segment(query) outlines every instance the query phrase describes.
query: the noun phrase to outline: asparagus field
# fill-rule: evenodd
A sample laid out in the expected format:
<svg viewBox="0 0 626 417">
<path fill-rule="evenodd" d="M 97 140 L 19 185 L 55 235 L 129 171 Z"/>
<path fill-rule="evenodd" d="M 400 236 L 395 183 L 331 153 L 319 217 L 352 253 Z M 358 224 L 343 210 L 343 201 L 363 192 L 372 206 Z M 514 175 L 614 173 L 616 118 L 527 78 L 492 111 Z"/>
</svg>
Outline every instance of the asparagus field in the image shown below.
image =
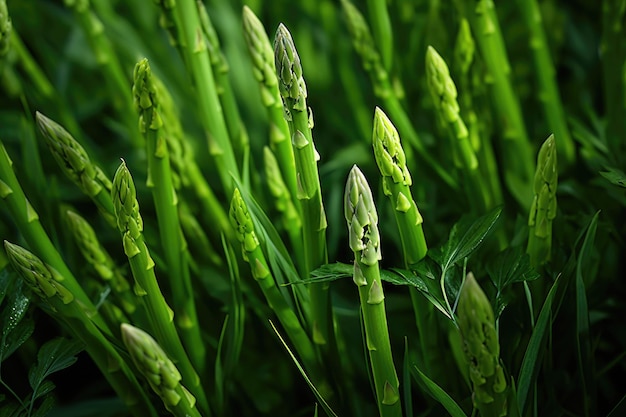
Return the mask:
<svg viewBox="0 0 626 417">
<path fill-rule="evenodd" d="M 0 417 L 197 417 L 246 416 L 413 417 L 618 417 L 626 415 L 626 281 L 626 1 L 494 0 L 211 0 L 0 0 Z"/>
</svg>

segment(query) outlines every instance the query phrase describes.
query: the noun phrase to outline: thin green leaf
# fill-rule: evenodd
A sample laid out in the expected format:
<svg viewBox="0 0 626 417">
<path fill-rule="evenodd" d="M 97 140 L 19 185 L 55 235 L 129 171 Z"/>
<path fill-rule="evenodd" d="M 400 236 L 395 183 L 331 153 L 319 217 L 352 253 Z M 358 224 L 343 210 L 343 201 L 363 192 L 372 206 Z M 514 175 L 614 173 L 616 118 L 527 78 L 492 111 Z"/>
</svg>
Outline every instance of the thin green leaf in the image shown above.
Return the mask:
<svg viewBox="0 0 626 417">
<path fill-rule="evenodd" d="M 269 322 L 272 328 L 287 351 L 290 357 L 303 377 L 317 399 L 328 416 L 335 417 L 339 417 L 332 409 L 309 378 L 304 369 L 297 359 L 272 321 L 270 320 Z"/>
<path fill-rule="evenodd" d="M 412 369 L 413 370 L 412 374 L 420 385 L 425 389 L 428 394 L 442 405 L 450 415 L 452 417 L 467 417 L 467 415 L 451 396 L 437 384 L 425 375 L 415 364 Z"/>
<path fill-rule="evenodd" d="M 588 381 L 593 381 L 593 356 L 591 348 L 589 315 L 584 276 L 589 268 L 587 266 L 592 255 L 599 214 L 597 211 L 592 219 L 588 228 L 577 260 L 575 288 L 576 298 L 576 315 L 578 363 L 581 374 L 581 381 L 583 394 L 584 408 L 585 415 L 588 416 L 593 403 L 590 403 L 594 396 L 590 391 Z"/>
<path fill-rule="evenodd" d="M 615 407 L 611 410 L 607 416 L 608 417 L 620 417 L 626 415 L 626 396 L 625 394 Z"/>
<path fill-rule="evenodd" d="M 486 269 L 491 280 L 498 291 L 502 291 L 508 286 L 514 283 L 526 281 L 532 281 L 539 278 L 540 274 L 536 270 L 530 266 L 529 257 L 520 246 L 506 249 L 495 256 L 492 261 L 487 264 Z"/>
<path fill-rule="evenodd" d="M 467 257 L 475 251 L 482 243 L 492 230 L 503 209 L 499 207 L 475 220 L 466 218 L 462 219 L 453 226 L 448 242 L 442 248 L 442 259 L 441 263 L 443 272 L 459 261 Z"/>
<path fill-rule="evenodd" d="M 552 313 L 552 304 L 556 293 L 561 281 L 561 276 L 559 275 L 553 284 L 546 298 L 541 310 L 524 355 L 517 380 L 518 382 L 518 391 L 517 400 L 520 412 L 524 413 L 530 390 L 535 381 L 538 370 L 541 364 L 540 353 Z"/>
<path fill-rule="evenodd" d="M 23 279 L 16 280 L 10 276 L 17 273 L 12 271 L 10 272 L 5 270 L 2 274 L 5 278 L 2 280 L 8 282 L 5 288 L 9 293 L 9 294 L 5 301 L 2 311 L 0 314 L 0 323 L 2 334 L 2 339 L 4 340 L 12 330 L 16 328 L 24 316 L 30 304 L 30 300 L 22 293 Z"/>
<path fill-rule="evenodd" d="M 35 325 L 33 319 L 23 319 L 16 328 L 5 337 L 3 336 L 0 346 L 0 362 L 2 362 L 12 355 L 18 348 L 24 344 L 33 333 Z"/>
<path fill-rule="evenodd" d="M 44 380 L 50 375 L 66 368 L 75 363 L 77 359 L 76 355 L 84 349 L 82 345 L 79 341 L 60 338 L 56 338 L 45 343 L 40 349 L 37 356 L 37 363 L 30 369 L 28 378 L 30 385 L 33 390 L 33 397 L 37 398 L 37 392 L 40 388 Z"/>
<path fill-rule="evenodd" d="M 626 174 L 622 171 L 616 168 L 608 167 L 607 166 L 606 171 L 600 171 L 599 173 L 612 184 L 626 189 Z"/>
<path fill-rule="evenodd" d="M 452 319 L 452 313 L 447 307 L 439 281 L 435 280 L 433 276 L 435 265 L 427 260 L 412 266 L 415 268 L 415 273 L 405 270 L 395 268 L 391 270 L 394 274 L 385 271 L 381 271 L 381 279 L 399 285 L 409 285 L 413 286 L 419 290 L 423 296 L 427 298 L 430 302 L 448 318 Z"/>
</svg>

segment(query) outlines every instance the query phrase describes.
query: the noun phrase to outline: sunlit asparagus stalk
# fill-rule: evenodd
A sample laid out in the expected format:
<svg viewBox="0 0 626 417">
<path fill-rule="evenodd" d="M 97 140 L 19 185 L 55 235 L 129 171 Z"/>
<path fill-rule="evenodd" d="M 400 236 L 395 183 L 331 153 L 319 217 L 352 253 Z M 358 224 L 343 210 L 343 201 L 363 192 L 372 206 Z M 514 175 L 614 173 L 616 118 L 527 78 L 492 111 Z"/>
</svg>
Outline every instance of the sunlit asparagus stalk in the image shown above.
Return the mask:
<svg viewBox="0 0 626 417">
<path fill-rule="evenodd" d="M 174 325 L 174 314 L 165 300 L 158 284 L 154 270 L 154 264 L 144 240 L 143 233 L 143 222 L 140 215 L 134 182 L 123 160 L 113 179 L 112 196 L 118 227 L 122 236 L 124 251 L 128 258 L 135 281 L 135 292 L 141 299 L 145 308 L 152 333 L 171 358 L 175 361 L 182 374 L 184 383 L 197 399 L 202 412 L 208 414 L 209 410 L 208 403 L 198 375 L 187 355 Z"/>
<path fill-rule="evenodd" d="M 455 62 L 458 73 L 460 90 L 464 92 L 459 99 L 461 114 L 467 124 L 469 139 L 478 159 L 478 167 L 482 175 L 483 184 L 488 185 L 490 194 L 494 205 L 502 204 L 503 199 L 499 173 L 492 145 L 488 134 L 481 128 L 481 124 L 474 108 L 473 93 L 471 85 L 471 71 L 474 61 L 475 45 L 467 19 L 461 18 L 454 49 Z"/>
<path fill-rule="evenodd" d="M 200 333 L 189 269 L 187 245 L 182 234 L 177 208 L 178 202 L 172 179 L 167 142 L 164 137 L 163 121 L 161 117 L 159 98 L 148 61 L 144 58 L 136 64 L 134 72 L 133 97 L 139 116 L 139 126 L 147 144 L 148 172 L 147 186 L 151 189 L 155 207 L 164 256 L 171 278 L 172 299 L 175 310 L 176 324 L 194 365 L 200 372 L 204 371 L 206 351 Z"/>
<path fill-rule="evenodd" d="M 392 85 L 389 74 L 382 63 L 382 59 L 374 43 L 369 27 L 359 10 L 348 0 L 341 0 L 347 24 L 355 50 L 362 59 L 364 69 L 369 73 L 375 95 L 381 99 L 386 110 L 396 122 L 398 129 L 407 142 L 419 153 L 423 162 L 429 165 L 451 188 L 457 188 L 457 181 L 431 156 L 415 130 Z M 409 153 L 411 148 L 408 148 Z"/>
<path fill-rule="evenodd" d="M 154 392 L 160 397 L 167 410 L 177 417 L 200 417 L 201 415 L 195 405 L 196 401 L 192 394 L 181 384 L 181 374 L 172 361 L 154 339 L 147 333 L 140 329 L 129 324 L 121 324 L 122 339 L 136 367 L 145 378 Z"/>
<path fill-rule="evenodd" d="M 115 224 L 112 200 L 110 196 L 111 182 L 99 167 L 91 161 L 90 157 L 80 143 L 74 139 L 72 135 L 60 125 L 37 111 L 36 116 L 37 125 L 51 152 L 64 174 L 70 178 L 74 184 L 94 202 L 103 216 L 111 225 Z"/>
<path fill-rule="evenodd" d="M 122 274 L 105 248 L 101 245 L 96 233 L 89 223 L 81 216 L 77 213 L 71 210 L 64 211 L 68 227 L 80 251 L 84 258 L 93 268 L 101 279 L 109 285 L 124 312 L 130 316 L 135 312 L 137 300 L 131 292 L 131 288 L 126 278 Z"/>
<path fill-rule="evenodd" d="M 298 265 L 302 265 L 304 261 L 301 259 L 303 251 L 302 246 L 302 224 L 299 212 L 297 207 L 293 202 L 291 195 L 284 181 L 280 170 L 278 161 L 269 147 L 264 147 L 264 163 L 267 182 L 269 190 L 275 201 L 275 207 L 281 214 L 284 230 L 288 233 Z"/>
<path fill-rule="evenodd" d="M 509 191 L 523 208 L 532 192 L 533 164 L 532 147 L 527 134 L 519 102 L 511 84 L 509 62 L 496 15 L 493 0 L 481 0 L 477 2 L 466 0 L 456 0 L 457 6 L 469 22 L 487 68 L 489 79 L 493 84 L 491 90 L 494 102 L 493 108 L 496 114 L 501 132 L 498 136 L 503 140 L 501 147 L 503 154 L 505 181 Z"/>
<path fill-rule="evenodd" d="M 290 139 L 291 135 L 287 121 L 284 116 L 281 96 L 279 90 L 273 49 L 264 27 L 261 22 L 249 7 L 243 6 L 243 19 L 244 35 L 253 66 L 253 74 L 258 83 L 261 94 L 261 100 L 267 110 L 270 126 L 270 147 L 276 156 L 283 177 L 293 200 L 297 208 L 297 185 L 294 153 Z"/>
<path fill-rule="evenodd" d="M 533 57 L 533 61 L 537 78 L 537 96 L 543 108 L 549 130 L 559 138 L 557 145 L 558 151 L 561 156 L 561 168 L 571 165 L 575 158 L 575 147 L 568 128 L 556 78 L 556 73 L 543 25 L 541 12 L 537 0 L 518 0 L 516 9 L 520 11 L 520 15 L 528 33 L 528 41 Z"/>
<path fill-rule="evenodd" d="M 202 33 L 202 27 L 196 0 L 159 1 L 159 3 L 166 16 L 170 16 L 176 27 L 180 47 L 189 76 L 194 84 L 200 120 L 207 136 L 209 154 L 214 158 L 217 172 L 220 177 L 223 188 L 229 194 L 233 188 L 233 177 L 239 180 L 240 174 L 224 117 L 222 106 L 219 99 L 206 39 Z"/>
<path fill-rule="evenodd" d="M 314 346 L 295 312 L 294 306 L 289 304 L 277 285 L 264 255 L 246 204 L 236 187 L 232 198 L 229 213 L 231 224 L 241 245 L 242 254 L 244 259 L 250 266 L 253 277 L 260 287 L 269 305 L 273 310 L 295 348 L 308 372 L 317 384 L 322 383 L 328 385 L 321 377 L 320 367 Z"/>
<path fill-rule="evenodd" d="M 65 285 L 68 280 L 58 271 L 42 261 L 36 256 L 20 246 L 4 241 L 5 249 L 12 265 L 22 277 L 24 281 L 49 309 L 48 310 L 54 319 L 67 325 L 67 329 L 76 337 L 85 343 L 85 348 L 112 387 L 135 416 L 157 416 L 157 413 L 129 367 L 116 349 L 96 326 L 86 313 L 81 303 Z"/>
<path fill-rule="evenodd" d="M 551 257 L 552 235 L 552 221 L 556 217 L 557 203 L 556 195 L 558 175 L 557 152 L 554 135 L 550 135 L 539 149 L 534 184 L 534 197 L 532 201 L 528 223 L 529 229 L 529 237 L 527 251 L 530 258 L 531 265 L 536 266 L 542 265 L 549 261 Z"/>
<path fill-rule="evenodd" d="M 224 117 L 234 150 L 238 157 L 238 161 L 243 169 L 243 160 L 250 150 L 249 138 L 246 130 L 245 125 L 242 121 L 236 99 L 229 77 L 229 65 L 221 48 L 219 39 L 209 15 L 202 1 L 198 0 L 197 5 L 203 33 L 208 50 L 211 64 L 213 71 L 219 99 L 224 113 Z"/>
<path fill-rule="evenodd" d="M 369 185 L 356 164 L 349 173 L 344 196 L 344 214 L 348 225 L 350 246 L 355 255 L 353 279 L 358 288 L 365 333 L 379 412 L 380 416 L 402 416 L 402 411 L 399 392 L 399 382 L 393 361 L 386 316 L 383 290 L 378 263 L 381 258 L 379 230 L 377 226 L 378 216 Z"/>
<path fill-rule="evenodd" d="M 301 204 L 303 228 L 305 266 L 303 274 L 306 278 L 311 271 L 327 262 L 326 233 L 327 224 L 322 199 L 317 163 L 319 156 L 314 146 L 311 130 L 313 123 L 311 109 L 306 105 L 307 89 L 302 73 L 302 66 L 291 35 L 286 27 L 281 24 L 277 30 L 274 46 L 274 53 L 279 89 L 283 102 L 285 118 L 288 122 L 295 159 L 297 178 L 297 197 Z M 309 284 L 313 321 L 313 341 L 317 344 L 324 345 L 334 340 L 333 320 L 328 285 L 324 283 Z"/>
<path fill-rule="evenodd" d="M 84 33 L 99 66 L 110 93 L 111 100 L 119 118 L 123 120 L 127 129 L 131 142 L 136 146 L 142 146 L 142 139 L 137 129 L 136 121 L 134 117 L 132 99 L 128 90 L 129 78 L 122 66 L 112 45 L 105 32 L 103 23 L 93 11 L 90 4 L 90 0 L 64 0 L 65 5 L 73 10 L 74 14 Z"/>
<path fill-rule="evenodd" d="M 455 163 L 459 169 L 462 169 L 466 192 L 470 206 L 476 209 L 479 213 L 483 213 L 493 206 L 493 198 L 489 193 L 488 187 L 483 186 L 477 158 L 469 139 L 468 130 L 460 114 L 460 110 L 457 100 L 457 89 L 450 75 L 447 64 L 433 47 L 429 45 L 426 55 L 426 77 L 429 90 L 433 100 L 434 106 L 450 137 Z"/>
<path fill-rule="evenodd" d="M 26 197 L 18 181 L 12 168 L 12 163 L 1 141 L 0 144 L 0 202 L 7 207 L 14 223 L 30 247 L 37 252 L 44 262 L 54 268 L 65 280 L 64 285 L 80 303 L 91 320 L 110 335 L 110 330 L 98 313 L 95 307 L 61 257 L 39 220 L 39 216 Z"/>
<path fill-rule="evenodd" d="M 473 273 L 469 272 L 460 291 L 457 314 L 458 318 L 458 323 L 472 386 L 474 407 L 478 409 L 482 417 L 501 417 L 507 415 L 507 382 L 500 359 L 500 349 L 493 311 L 489 300 L 475 279 Z"/>
</svg>

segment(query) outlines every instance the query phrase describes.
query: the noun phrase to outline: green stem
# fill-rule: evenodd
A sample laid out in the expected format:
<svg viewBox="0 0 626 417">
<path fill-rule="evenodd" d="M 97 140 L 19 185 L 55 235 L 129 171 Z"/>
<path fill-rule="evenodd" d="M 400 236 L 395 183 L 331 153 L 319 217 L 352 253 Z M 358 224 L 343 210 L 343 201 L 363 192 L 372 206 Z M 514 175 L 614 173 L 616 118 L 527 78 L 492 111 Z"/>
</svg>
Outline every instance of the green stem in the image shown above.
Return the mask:
<svg viewBox="0 0 626 417">
<path fill-rule="evenodd" d="M 26 197 L 18 181 L 12 168 L 12 163 L 2 142 L 0 140 L 0 198 L 8 209 L 14 222 L 31 249 L 46 263 L 58 271 L 60 275 L 64 277 L 64 285 L 84 307 L 89 313 L 90 319 L 109 335 L 112 334 L 110 330 L 83 289 L 69 269 L 47 234 L 39 220 L 39 216 Z"/>
<path fill-rule="evenodd" d="M 575 156 L 575 148 L 567 125 L 564 111 L 557 83 L 555 70 L 542 22 L 542 17 L 537 0 L 517 0 L 518 6 L 522 19 L 529 33 L 529 43 L 533 58 L 538 89 L 537 96 L 541 103 L 550 131 L 557 139 L 558 152 L 561 156 L 561 168 L 566 168 L 574 162 Z"/>
<path fill-rule="evenodd" d="M 387 7 L 387 0 L 367 0 L 367 5 L 372 26 L 373 36 L 378 50 L 380 51 L 384 67 L 389 73 L 393 65 L 393 58 L 394 54 L 393 47 L 393 32 L 390 18 Z"/>
</svg>

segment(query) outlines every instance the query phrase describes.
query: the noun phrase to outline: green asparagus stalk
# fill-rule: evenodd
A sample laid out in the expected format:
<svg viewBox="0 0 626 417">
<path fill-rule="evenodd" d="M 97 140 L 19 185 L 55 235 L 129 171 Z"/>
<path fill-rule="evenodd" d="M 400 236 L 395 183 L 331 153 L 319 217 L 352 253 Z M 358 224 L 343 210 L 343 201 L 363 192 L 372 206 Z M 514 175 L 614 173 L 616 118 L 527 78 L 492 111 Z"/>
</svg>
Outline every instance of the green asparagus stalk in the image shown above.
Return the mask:
<svg viewBox="0 0 626 417">
<path fill-rule="evenodd" d="M 189 249 L 192 256 L 191 263 L 196 259 L 201 260 L 207 259 L 212 264 L 216 266 L 223 266 L 223 261 L 214 248 L 196 216 L 192 213 L 190 207 L 183 201 L 179 201 L 179 216 L 184 236 L 189 243 Z M 193 268 L 193 262 L 190 266 Z"/>
<path fill-rule="evenodd" d="M 155 206 L 163 252 L 170 275 L 176 278 L 170 280 L 177 327 L 196 369 L 202 372 L 205 366 L 206 349 L 201 337 L 189 270 L 187 245 L 182 234 L 177 207 L 178 203 L 172 180 L 167 142 L 163 136 L 163 121 L 161 117 L 159 98 L 148 61 L 144 58 L 135 65 L 134 75 L 133 96 L 140 120 L 140 129 L 146 141 L 148 161 L 148 176 L 147 185 L 151 189 Z"/>
<path fill-rule="evenodd" d="M 501 204 L 503 200 L 499 172 L 489 134 L 482 129 L 473 100 L 473 92 L 471 82 L 471 72 L 475 51 L 475 43 L 467 19 L 461 18 L 454 50 L 454 59 L 458 74 L 460 90 L 464 92 L 459 99 L 461 114 L 467 124 L 469 139 L 478 159 L 478 165 L 484 184 L 488 185 L 489 192 L 493 199 L 493 205 Z"/>
<path fill-rule="evenodd" d="M 68 227 L 83 257 L 92 267 L 103 281 L 107 282 L 124 312 L 130 316 L 135 312 L 137 300 L 130 290 L 131 288 L 126 278 L 115 264 L 112 258 L 100 242 L 95 231 L 87 221 L 77 213 L 71 210 L 64 211 Z"/>
<path fill-rule="evenodd" d="M 552 222 L 556 216 L 557 202 L 556 195 L 558 174 L 557 159 L 557 152 L 554 135 L 550 135 L 542 145 L 538 154 L 537 165 L 533 187 L 534 191 L 534 197 L 531 205 L 528 223 L 529 229 L 529 237 L 527 251 L 530 258 L 531 265 L 536 266 L 542 265 L 549 261 L 551 257 L 552 235 Z"/>
<path fill-rule="evenodd" d="M 49 307 L 49 311 L 54 319 L 66 324 L 68 330 L 76 337 L 85 343 L 85 348 L 112 387 L 136 417 L 147 416 L 156 417 L 157 413 L 126 362 L 115 348 L 87 315 L 81 303 L 65 285 L 67 279 L 57 270 L 43 262 L 33 254 L 20 246 L 4 241 L 5 250 L 13 266 L 36 295 Z"/>
<path fill-rule="evenodd" d="M 160 397 L 167 410 L 177 417 L 200 417 L 201 415 L 195 405 L 196 401 L 192 394 L 181 384 L 181 374 L 172 361 L 157 342 L 147 333 L 140 329 L 129 324 L 121 324 L 122 339 L 136 367 L 145 378 L 154 392 Z"/>
<path fill-rule="evenodd" d="M 91 9 L 90 0 L 64 0 L 65 5 L 72 9 L 88 41 L 103 75 L 108 88 L 111 92 L 110 97 L 120 119 L 122 119 L 129 130 L 129 137 L 134 146 L 143 146 L 142 139 L 137 129 L 136 121 L 133 116 L 132 98 L 129 94 L 128 88 L 129 80 L 110 41 L 106 35 L 103 24 L 99 18 Z"/>
<path fill-rule="evenodd" d="M 185 351 L 173 322 L 174 314 L 164 298 L 157 281 L 154 269 L 155 264 L 151 257 L 143 236 L 143 221 L 140 214 L 134 182 L 124 161 L 122 161 L 113 179 L 112 196 L 118 228 L 122 236 L 124 250 L 128 258 L 135 281 L 135 293 L 140 297 L 146 311 L 151 330 L 159 343 L 177 364 L 181 372 L 184 383 L 197 399 L 202 412 L 208 414 L 210 409 L 198 375 Z"/>
<path fill-rule="evenodd" d="M 224 189 L 229 194 L 233 188 L 232 178 L 239 179 L 240 175 L 223 112 L 217 92 L 217 88 L 211 64 L 207 43 L 202 33 L 202 28 L 197 5 L 195 0 L 176 0 L 175 5 L 173 1 L 163 1 L 159 3 L 166 14 L 170 13 L 177 28 L 181 49 L 188 72 L 195 87 L 200 120 L 207 136 L 209 154 L 214 158 L 217 171 Z"/>
<path fill-rule="evenodd" d="M 281 96 L 279 90 L 273 49 L 263 25 L 254 13 L 249 7 L 243 6 L 243 19 L 244 35 L 253 66 L 253 73 L 258 83 L 263 104 L 267 110 L 270 126 L 270 146 L 279 162 L 280 169 L 296 207 L 298 208 L 296 170 L 293 149 L 289 139 L 291 135 L 287 121 L 284 116 Z"/>
<path fill-rule="evenodd" d="M 26 197 L 18 181 L 12 168 L 12 162 L 0 140 L 0 200 L 8 209 L 18 229 L 30 247 L 37 252 L 44 262 L 58 271 L 60 275 L 64 277 L 64 287 L 68 289 L 83 308 L 92 321 L 106 333 L 111 334 L 110 330 L 83 289 L 59 254 L 39 220 L 39 216 Z"/>
<path fill-rule="evenodd" d="M 490 302 L 470 271 L 466 278 L 460 292 L 457 312 L 459 328 L 473 390 L 473 403 L 483 417 L 501 417 L 507 415 L 507 384 L 500 358 L 500 349 L 493 311 Z"/>
<path fill-rule="evenodd" d="M 355 50 L 361 57 L 365 70 L 369 73 L 375 95 L 381 99 L 384 106 L 396 122 L 399 130 L 404 138 L 417 152 L 421 156 L 421 161 L 429 166 L 452 188 L 458 188 L 457 181 L 429 153 L 412 125 L 411 121 L 392 85 L 389 74 L 382 63 L 382 59 L 375 45 L 369 28 L 364 18 L 357 8 L 348 0 L 341 0 L 348 27 Z M 406 148 L 409 153 L 412 148 Z"/>
<path fill-rule="evenodd" d="M 305 266 L 303 276 L 307 277 L 311 271 L 327 262 L 326 233 L 327 224 L 322 199 L 317 163 L 319 156 L 314 146 L 311 130 L 313 124 L 311 111 L 306 102 L 307 94 L 306 84 L 302 75 L 302 66 L 291 35 L 286 27 L 281 24 L 277 31 L 274 46 L 274 55 L 280 93 L 282 97 L 285 115 L 289 126 L 295 159 L 297 176 L 297 197 L 301 202 L 303 229 Z M 333 342 L 334 336 L 332 313 L 328 285 L 323 283 L 309 285 L 313 319 L 313 342 L 322 345 Z"/>
<path fill-rule="evenodd" d="M 219 39 L 209 15 L 202 1 L 198 0 L 197 6 L 203 33 L 207 47 L 216 85 L 218 89 L 218 94 L 222 109 L 223 109 L 225 122 L 236 154 L 242 167 L 244 158 L 250 151 L 249 137 L 244 124 L 241 118 L 235 95 L 232 88 L 229 78 L 229 65 L 222 51 Z"/>
<path fill-rule="evenodd" d="M 387 7 L 387 0 L 368 0 L 367 5 L 371 23 L 372 23 L 373 37 L 376 43 L 377 49 L 380 51 L 384 67 L 387 71 L 391 70 L 393 62 L 393 35 L 392 26 Z"/>
<path fill-rule="evenodd" d="M 541 12 L 537 0 L 517 0 L 519 12 L 529 34 L 528 41 L 533 57 L 533 61 L 537 78 L 537 95 L 543 108 L 549 130 L 559 138 L 557 145 L 558 151 L 561 156 L 561 169 L 570 166 L 575 160 L 575 148 L 566 121 L 565 114 L 560 96 L 556 78 L 556 74 L 543 25 Z"/>
<path fill-rule="evenodd" d="M 267 145 L 264 149 L 264 161 L 266 177 L 269 190 L 274 199 L 277 210 L 281 213 L 283 226 L 289 236 L 298 265 L 302 265 L 304 261 L 301 259 L 303 251 L 302 248 L 302 224 L 299 212 L 293 202 L 289 191 L 284 181 L 276 157 Z"/>
<path fill-rule="evenodd" d="M 376 108 L 374 117 L 373 138 L 374 155 L 382 177 L 383 190 L 391 202 L 400 235 L 403 256 L 405 267 L 409 268 L 425 257 L 427 252 L 427 245 L 422 227 L 423 219 L 413 198 L 410 187 L 412 183 L 411 175 L 406 165 L 406 157 L 397 131 L 390 120 L 380 108 Z M 409 289 L 420 341 L 423 366 L 427 373 L 432 376 L 431 368 L 435 369 L 438 363 L 431 358 L 441 349 L 437 345 L 437 339 L 432 336 L 439 333 L 436 322 L 433 305 L 418 293 L 414 287 Z"/>
<path fill-rule="evenodd" d="M 493 197 L 489 194 L 488 187 L 483 186 L 477 158 L 469 138 L 468 130 L 460 114 L 460 109 L 457 100 L 457 89 L 450 75 L 448 67 L 444 60 L 433 47 L 429 45 L 426 55 L 426 72 L 427 84 L 433 100 L 434 106 L 440 118 L 447 130 L 451 138 L 455 162 L 458 168 L 463 169 L 463 177 L 466 184 L 465 188 L 469 203 L 480 213 L 484 213 L 494 205 Z"/>
<path fill-rule="evenodd" d="M 110 196 L 111 182 L 99 167 L 93 163 L 84 148 L 73 137 L 68 131 L 56 122 L 37 112 L 36 119 L 39 130 L 44 138 L 54 158 L 64 173 L 84 193 L 91 198 L 103 216 L 111 225 L 115 224 L 112 201 Z"/>
<path fill-rule="evenodd" d="M 8 53 L 11 47 L 12 22 L 8 12 L 6 0 L 0 0 L 0 71 L 3 69 L 4 59 Z"/>
<path fill-rule="evenodd" d="M 322 386 L 325 391 L 330 387 L 321 377 L 320 367 L 314 346 L 296 314 L 277 285 L 264 255 L 246 204 L 236 187 L 232 198 L 229 213 L 231 224 L 241 245 L 243 258 L 250 266 L 253 277 L 260 287 L 269 305 L 273 310 L 294 346 L 307 370 L 316 384 Z"/>
<path fill-rule="evenodd" d="M 501 130 L 503 158 L 506 169 L 504 173 L 505 181 L 509 191 L 523 208 L 532 192 L 531 187 L 533 175 L 533 165 L 532 148 L 526 130 L 520 106 L 512 86 L 510 78 L 510 66 L 495 11 L 493 0 L 481 0 L 477 3 L 464 0 L 457 0 L 456 4 L 469 22 L 487 68 L 492 86 L 491 91 L 494 103 L 494 109 L 497 115 Z"/>
<path fill-rule="evenodd" d="M 381 258 L 379 230 L 377 226 L 378 216 L 369 185 L 356 164 L 349 173 L 344 196 L 344 212 L 349 232 L 350 246 L 355 255 L 354 268 L 354 281 L 358 288 L 368 351 L 370 360 L 380 417 L 401 416 L 402 412 L 399 391 L 399 384 L 392 355 L 386 316 L 383 290 L 378 263 Z"/>
</svg>

